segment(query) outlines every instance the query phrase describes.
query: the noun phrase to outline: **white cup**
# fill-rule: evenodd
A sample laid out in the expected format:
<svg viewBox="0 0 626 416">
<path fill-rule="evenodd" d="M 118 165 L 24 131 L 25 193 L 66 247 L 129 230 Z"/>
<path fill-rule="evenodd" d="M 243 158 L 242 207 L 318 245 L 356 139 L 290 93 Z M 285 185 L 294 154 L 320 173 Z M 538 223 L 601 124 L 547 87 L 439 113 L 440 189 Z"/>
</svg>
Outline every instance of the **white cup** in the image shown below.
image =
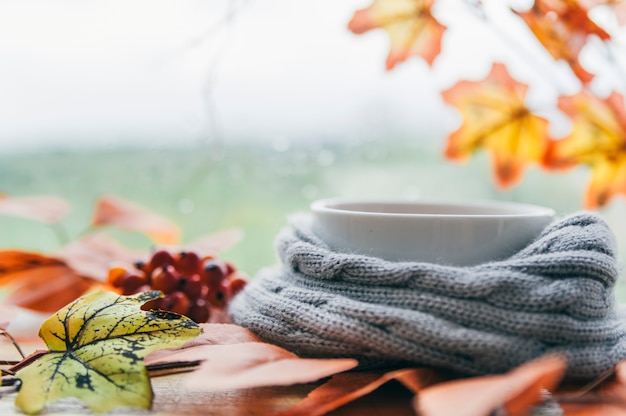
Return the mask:
<svg viewBox="0 0 626 416">
<path fill-rule="evenodd" d="M 374 256 L 391 261 L 415 261 L 462 266 L 466 266 L 506 258 L 529 244 L 554 219 L 555 213 L 553 209 L 527 204 L 488 201 L 456 202 L 413 202 L 381 200 L 327 199 L 312 202 L 313 228 L 314 233 L 336 251 Z"/>
</svg>

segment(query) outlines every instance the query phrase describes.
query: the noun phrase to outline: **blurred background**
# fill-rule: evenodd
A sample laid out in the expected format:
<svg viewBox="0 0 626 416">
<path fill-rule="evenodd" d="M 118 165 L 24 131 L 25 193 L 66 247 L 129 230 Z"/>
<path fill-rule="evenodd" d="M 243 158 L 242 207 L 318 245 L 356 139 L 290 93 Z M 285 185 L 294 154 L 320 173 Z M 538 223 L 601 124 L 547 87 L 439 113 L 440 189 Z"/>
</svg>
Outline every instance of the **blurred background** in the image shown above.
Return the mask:
<svg viewBox="0 0 626 416">
<path fill-rule="evenodd" d="M 181 226 L 185 241 L 229 228 L 243 229 L 246 237 L 223 255 L 249 274 L 276 263 L 273 241 L 291 213 L 306 211 L 313 199 L 338 196 L 441 199 L 492 199 L 548 205 L 564 216 L 580 209 L 589 171 L 582 167 L 562 173 L 547 173 L 536 167 L 529 168 L 521 184 L 506 192 L 495 188 L 489 157 L 481 152 L 463 165 L 446 161 L 442 154 L 447 135 L 460 125 L 460 115 L 444 104 L 438 92 L 453 85 L 459 78 L 478 79 L 485 77 L 494 58 L 516 63 L 514 76 L 531 84 L 530 99 L 545 103 L 556 98 L 549 80 L 528 69 L 534 65 L 559 66 L 540 53 L 529 60 L 457 6 L 454 0 L 440 2 L 453 12 L 437 11 L 451 28 L 444 39 L 444 52 L 430 69 L 421 59 L 412 59 L 388 73 L 383 69 L 389 41 L 382 30 L 356 36 L 345 28 L 355 10 L 370 5 L 368 0 L 200 0 L 22 1 L 4 0 L 0 5 L 0 191 L 13 195 L 54 195 L 67 199 L 74 209 L 62 224 L 72 239 L 88 228 L 94 201 L 101 194 L 114 194 L 137 203 Z M 49 251 L 60 247 L 59 236 L 43 224 L 0 216 L 0 246 Z M 600 212 L 617 234 L 621 254 L 626 244 L 623 198 L 617 198 Z M 140 236 L 113 230 L 113 235 L 132 247 L 148 247 L 150 243 Z M 524 45 L 529 38 L 503 15 L 501 25 Z M 577 87 L 574 81 L 559 76 L 560 90 Z M 545 114 L 555 121 L 553 129 L 566 131 L 557 114 Z"/>
</svg>

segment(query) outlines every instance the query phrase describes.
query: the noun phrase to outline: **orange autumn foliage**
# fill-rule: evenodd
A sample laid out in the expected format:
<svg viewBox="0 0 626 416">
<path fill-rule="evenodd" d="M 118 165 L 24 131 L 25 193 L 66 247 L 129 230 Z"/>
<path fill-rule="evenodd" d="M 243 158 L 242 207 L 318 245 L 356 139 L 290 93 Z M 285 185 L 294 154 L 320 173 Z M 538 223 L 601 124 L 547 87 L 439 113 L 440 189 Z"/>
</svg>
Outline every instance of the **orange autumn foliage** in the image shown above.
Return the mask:
<svg viewBox="0 0 626 416">
<path fill-rule="evenodd" d="M 14 250 L 1 250 L 0 255 L 0 286 L 9 293 L 2 301 L 7 305 L 15 305 L 43 312 L 54 312 L 81 295 L 92 286 L 93 282 L 77 274 L 62 260 L 36 253 Z"/>
<path fill-rule="evenodd" d="M 537 0 L 529 11 L 521 12 L 516 12 L 526 23 L 537 39 L 552 56 L 557 60 L 561 59 L 568 63 L 575 75 L 584 83 L 588 83 L 593 79 L 593 75 L 583 68 L 579 60 L 580 53 L 587 41 L 588 35 L 595 35 L 604 40 L 610 39 L 610 35 L 590 18 L 587 13 L 587 9 L 581 6 L 577 0 Z"/>
<path fill-rule="evenodd" d="M 504 64 L 495 63 L 485 80 L 475 82 L 462 80 L 442 93 L 444 100 L 459 110 L 464 117 L 462 126 L 449 136 L 445 154 L 451 160 L 463 160 L 478 150 L 485 149 L 491 152 L 494 165 L 494 175 L 499 186 L 508 187 L 514 184 L 520 179 L 527 164 L 541 161 L 548 144 L 547 120 L 532 113 L 525 103 L 527 85 L 516 81 L 509 75 Z"/>
<path fill-rule="evenodd" d="M 596 209 L 605 206 L 617 195 L 626 195 L 626 163 L 623 159 L 619 140 L 613 140 L 610 146 L 598 145 L 593 157 L 574 156 L 578 148 L 586 146 L 582 137 L 590 131 L 588 123 L 579 121 L 587 116 L 564 110 L 573 121 L 574 129 L 582 130 L 560 141 L 548 135 L 548 120 L 535 114 L 551 114 L 553 108 L 528 108 L 524 100 L 528 86 L 513 80 L 502 63 L 494 63 L 491 72 L 483 81 L 460 80 L 451 88 L 442 92 L 443 99 L 462 113 L 463 126 L 448 135 L 445 156 L 453 160 L 462 160 L 479 150 L 487 150 L 492 156 L 496 184 L 501 188 L 507 188 L 519 182 L 527 165 L 536 163 L 549 170 L 558 170 L 566 166 L 585 165 L 591 169 L 592 177 L 585 196 L 584 208 Z M 619 44 L 626 22 L 626 0 L 533 0 L 525 11 L 516 9 L 523 4 L 512 3 L 501 10 L 525 24 L 529 31 L 525 34 L 535 41 L 533 47 L 548 53 L 555 61 L 564 61 L 568 66 L 545 67 L 542 61 L 533 62 L 534 54 L 517 38 L 518 32 L 510 32 L 494 20 L 505 16 L 497 12 L 497 1 L 458 2 L 459 10 L 475 17 L 505 44 L 507 50 L 518 54 L 537 75 L 546 76 L 558 96 L 562 89 L 569 88 L 570 79 L 566 78 L 563 84 L 556 82 L 563 70 L 575 76 L 582 83 L 581 95 L 595 95 L 595 102 L 603 101 L 594 91 L 596 84 L 602 86 L 615 75 L 623 79 L 623 47 Z M 360 34 L 375 28 L 382 28 L 389 33 L 391 44 L 387 64 L 388 70 L 411 55 L 421 56 L 432 66 L 434 58 L 441 53 L 442 35 L 449 29 L 437 19 L 448 24 L 453 31 L 461 27 L 460 20 L 447 21 L 445 13 L 456 13 L 453 7 L 446 11 L 441 0 L 374 0 L 370 6 L 356 12 L 348 26 L 353 33 Z M 611 110 L 619 119 L 617 106 L 623 107 L 624 83 L 617 83 L 613 88 L 620 98 L 609 98 Z M 467 40 L 471 41 L 472 32 L 466 28 Z M 561 98 L 558 103 L 562 108 L 567 98 Z M 619 136 L 618 128 L 607 127 Z M 597 75 L 604 77 L 591 84 Z M 586 64 L 594 58 L 593 67 Z M 435 22 L 429 30 L 427 22 Z M 599 109 L 607 106 L 599 103 Z"/>
<path fill-rule="evenodd" d="M 552 142 L 545 158 L 546 165 L 555 168 L 566 168 L 581 164 L 589 166 L 592 172 L 584 203 L 586 208 L 594 209 L 604 205 L 614 196 L 618 194 L 626 194 L 626 112 L 623 96 L 615 92 L 604 100 L 586 92 L 582 92 L 573 96 L 559 97 L 559 108 L 572 118 L 572 132 L 563 139 Z"/>
<path fill-rule="evenodd" d="M 432 14 L 431 10 L 434 0 L 395 0 L 391 1 L 375 0 L 369 7 L 356 11 L 348 26 L 353 33 L 360 34 L 376 28 L 383 28 L 387 33 L 390 40 L 390 50 L 386 62 L 386 69 L 391 70 L 397 64 L 406 60 L 411 56 L 421 56 L 430 66 L 441 51 L 441 38 L 446 29 Z"/>
</svg>

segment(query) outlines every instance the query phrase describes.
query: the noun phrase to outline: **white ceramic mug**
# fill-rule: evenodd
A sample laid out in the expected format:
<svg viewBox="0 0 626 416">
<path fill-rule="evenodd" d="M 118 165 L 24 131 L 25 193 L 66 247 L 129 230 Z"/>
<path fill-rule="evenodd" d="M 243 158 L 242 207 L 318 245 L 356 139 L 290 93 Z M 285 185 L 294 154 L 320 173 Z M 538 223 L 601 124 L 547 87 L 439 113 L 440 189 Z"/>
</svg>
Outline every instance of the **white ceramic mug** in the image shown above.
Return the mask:
<svg viewBox="0 0 626 416">
<path fill-rule="evenodd" d="M 466 266 L 506 258 L 529 244 L 554 218 L 555 213 L 552 209 L 528 204 L 488 201 L 456 202 L 413 202 L 380 200 L 326 199 L 312 202 L 313 231 L 324 241 L 337 251 L 375 256 L 389 261 L 419 261 L 460 266 Z"/>
</svg>

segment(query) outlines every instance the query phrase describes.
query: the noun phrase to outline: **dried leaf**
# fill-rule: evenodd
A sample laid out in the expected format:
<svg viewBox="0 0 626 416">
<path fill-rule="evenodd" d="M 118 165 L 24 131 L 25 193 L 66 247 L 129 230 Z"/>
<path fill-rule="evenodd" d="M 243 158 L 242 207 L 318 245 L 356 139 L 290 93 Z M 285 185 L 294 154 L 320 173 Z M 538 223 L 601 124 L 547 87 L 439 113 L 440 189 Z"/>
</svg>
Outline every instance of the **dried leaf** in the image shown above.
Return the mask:
<svg viewBox="0 0 626 416">
<path fill-rule="evenodd" d="M 135 204 L 118 197 L 111 195 L 107 195 L 99 198 L 96 204 L 95 210 L 92 221 L 93 226 L 115 226 L 125 230 L 141 232 L 146 234 L 149 237 L 157 244 L 178 244 L 180 239 L 180 231 L 177 226 L 172 223 L 168 220 L 148 211 L 141 207 Z"/>
<path fill-rule="evenodd" d="M 622 416 L 626 415 L 626 361 L 622 361 L 615 366 L 614 371 L 610 374 L 606 374 L 600 377 L 581 389 L 572 391 L 569 389 L 559 393 L 554 396 L 566 416 L 591 416 L 595 415 L 610 416 Z"/>
<path fill-rule="evenodd" d="M 28 196 L 22 197 L 0 194 L 0 215 L 6 215 L 35 220 L 50 224 L 56 223 L 69 212 L 70 208 L 69 204 L 60 198 L 48 196 Z"/>
<path fill-rule="evenodd" d="M 389 71 L 398 63 L 403 62 L 411 56 L 421 56 L 430 66 L 441 51 L 441 39 L 446 29 L 432 14 L 431 10 L 434 0 L 375 0 L 368 8 L 357 10 L 349 23 L 348 27 L 354 34 L 361 34 L 375 28 L 381 28 L 386 31 L 390 39 L 390 51 L 386 61 L 386 67 Z"/>
<path fill-rule="evenodd" d="M 92 282 L 80 276 L 61 260 L 36 253 L 14 250 L 0 250 L 0 285 L 5 293 L 2 300 L 3 304 L 14 305 L 43 312 L 53 312 L 64 306 L 84 293 L 92 286 Z"/>
<path fill-rule="evenodd" d="M 442 93 L 444 100 L 462 113 L 464 119 L 461 127 L 450 135 L 445 153 L 448 158 L 455 160 L 463 160 L 479 149 L 484 148 L 489 150 L 493 157 L 495 178 L 499 186 L 506 187 L 513 185 L 521 178 L 525 166 L 529 163 L 541 161 L 548 145 L 547 120 L 532 113 L 525 103 L 527 85 L 518 82 L 511 78 L 503 64 L 496 63 L 486 78 L 479 82 L 461 81 Z"/>
<path fill-rule="evenodd" d="M 588 93 L 582 92 L 573 96 L 559 98 L 559 108 L 565 112 L 572 120 L 573 125 L 571 134 L 563 139 L 552 142 L 545 156 L 545 165 L 552 168 L 566 168 L 580 164 L 585 164 L 591 167 L 592 173 L 591 181 L 587 189 L 585 200 L 585 208 L 593 209 L 606 205 L 615 195 L 626 194 L 626 110 L 624 104 L 624 98 L 619 93 L 614 93 L 604 100 Z"/>
<path fill-rule="evenodd" d="M 374 391 L 391 380 L 397 380 L 414 393 L 418 393 L 423 388 L 439 379 L 433 370 L 424 368 L 410 368 L 391 371 L 377 371 L 344 373 L 335 375 L 328 381 L 308 394 L 306 398 L 293 407 L 282 412 L 275 416 L 316 416 L 325 414 L 349 403 Z"/>
<path fill-rule="evenodd" d="M 147 409 L 151 406 L 152 393 L 147 372 L 143 364 L 143 359 L 147 353 L 155 349 L 178 345 L 199 334 L 200 328 L 188 318 L 168 312 L 148 312 L 140 309 L 141 305 L 160 296 L 159 292 L 151 291 L 128 297 L 106 292 L 94 292 L 78 299 L 45 321 L 40 330 L 40 336 L 51 351 L 16 373 L 23 383 L 15 402 L 17 407 L 29 414 L 39 413 L 47 404 L 64 397 L 74 397 L 83 401 L 95 412 L 104 412 L 121 407 L 142 408 Z"/>
<path fill-rule="evenodd" d="M 585 70 L 579 62 L 579 55 L 587 41 L 587 37 L 593 34 L 604 40 L 609 39 L 610 35 L 593 21 L 589 18 L 586 8 L 582 7 L 577 0 L 536 0 L 530 10 L 523 12 L 516 12 L 526 23 L 537 39 L 552 56 L 557 60 L 561 59 L 567 62 L 576 76 L 584 83 L 588 83 L 593 79 L 593 75 Z"/>
<path fill-rule="evenodd" d="M 204 391 L 265 386 L 283 386 L 311 382 L 356 367 L 358 361 L 351 359 L 303 359 L 277 346 L 262 342 L 255 334 L 243 328 L 227 324 L 207 324 L 202 326 L 204 330 L 203 335 L 177 350 L 159 351 L 148 355 L 145 361 L 146 365 L 170 363 L 186 363 L 199 360 L 203 361 L 200 368 L 186 377 L 184 385 L 191 389 Z"/>
<path fill-rule="evenodd" d="M 134 262 L 148 257 L 147 251 L 129 250 L 118 243 L 107 235 L 100 233 L 96 233 L 87 235 L 61 248 L 55 255 L 61 259 L 77 273 L 81 275 L 97 281 L 104 282 L 106 281 L 108 270 L 115 266 L 125 266 L 130 268 Z"/>
<path fill-rule="evenodd" d="M 179 247 L 179 251 L 191 251 L 205 255 L 211 255 L 215 256 L 224 251 L 232 247 L 243 239 L 243 231 L 239 229 L 230 229 L 227 230 L 207 235 L 189 243 L 183 245 Z"/>
<path fill-rule="evenodd" d="M 543 390 L 553 391 L 564 375 L 567 365 L 566 361 L 563 357 L 551 355 L 529 362 L 505 374 L 471 378 L 451 381 L 442 383 L 423 389 L 414 400 L 414 407 L 420 416 L 445 416 L 449 415 L 482 416 L 491 414 L 499 409 L 504 409 L 504 414 L 511 416 L 521 416 L 525 415 L 542 400 Z"/>
</svg>

